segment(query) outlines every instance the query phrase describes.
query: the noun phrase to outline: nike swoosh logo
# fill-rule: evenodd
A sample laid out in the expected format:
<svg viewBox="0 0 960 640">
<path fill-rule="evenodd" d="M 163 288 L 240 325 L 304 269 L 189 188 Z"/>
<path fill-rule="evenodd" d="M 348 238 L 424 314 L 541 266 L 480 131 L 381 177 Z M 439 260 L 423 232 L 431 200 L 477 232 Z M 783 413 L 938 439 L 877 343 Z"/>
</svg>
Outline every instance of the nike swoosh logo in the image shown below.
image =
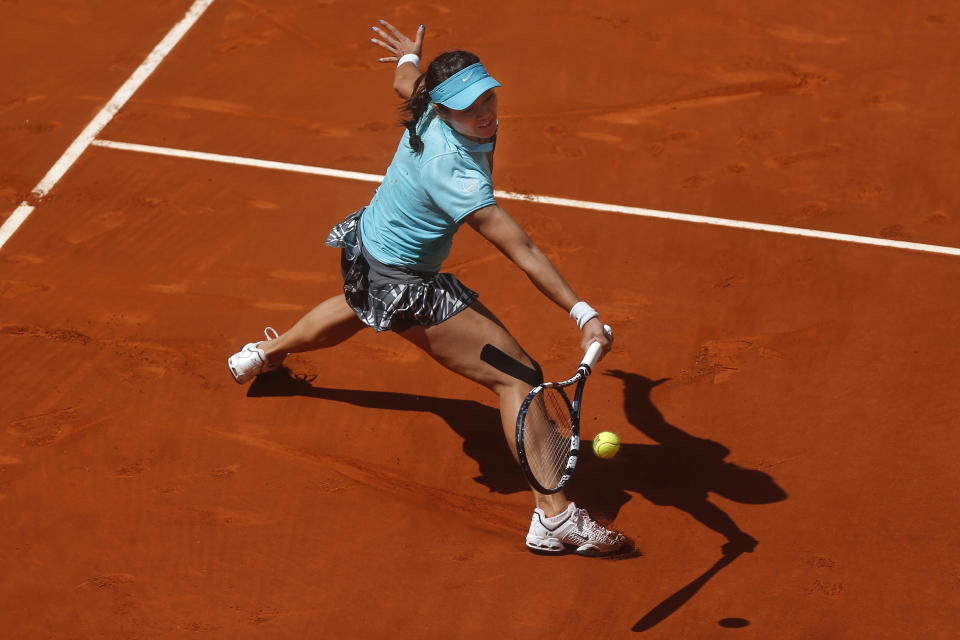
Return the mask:
<svg viewBox="0 0 960 640">
<path fill-rule="evenodd" d="M 468 79 L 472 76 L 473 72 L 466 74 L 468 75 L 462 78 L 462 82 L 467 82 Z"/>
</svg>

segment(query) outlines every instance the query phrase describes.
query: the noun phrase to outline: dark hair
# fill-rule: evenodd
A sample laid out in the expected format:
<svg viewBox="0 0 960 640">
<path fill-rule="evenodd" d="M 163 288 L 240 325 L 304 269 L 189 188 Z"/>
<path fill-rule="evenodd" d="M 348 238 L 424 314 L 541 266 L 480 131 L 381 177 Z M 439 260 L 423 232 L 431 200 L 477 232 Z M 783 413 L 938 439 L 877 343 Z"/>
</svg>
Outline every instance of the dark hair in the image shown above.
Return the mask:
<svg viewBox="0 0 960 640">
<path fill-rule="evenodd" d="M 431 103 L 429 92 L 459 71 L 480 61 L 476 55 L 467 51 L 457 50 L 441 54 L 432 61 L 425 72 L 415 81 L 413 92 L 410 98 L 402 104 L 401 111 L 405 117 L 402 121 L 403 126 L 409 131 L 409 143 L 415 152 L 420 153 L 423 147 L 422 141 L 417 133 L 416 126 Z M 442 105 L 438 105 L 440 109 L 446 109 Z"/>
</svg>

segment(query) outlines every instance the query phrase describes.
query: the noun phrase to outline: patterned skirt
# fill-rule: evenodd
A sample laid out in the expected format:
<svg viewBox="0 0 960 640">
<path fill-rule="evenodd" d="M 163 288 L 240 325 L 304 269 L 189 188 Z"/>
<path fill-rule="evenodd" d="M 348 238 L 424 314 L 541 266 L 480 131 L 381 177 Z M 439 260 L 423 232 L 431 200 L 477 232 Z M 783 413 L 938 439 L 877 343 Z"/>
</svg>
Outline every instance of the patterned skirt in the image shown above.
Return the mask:
<svg viewBox="0 0 960 640">
<path fill-rule="evenodd" d="M 360 320 L 378 332 L 392 330 L 399 333 L 414 325 L 429 326 L 440 324 L 469 306 L 478 298 L 478 294 L 464 285 L 453 274 L 417 271 L 402 267 L 380 263 L 364 250 L 361 239 L 359 222 L 364 209 L 352 213 L 332 229 L 326 240 L 328 246 L 341 249 L 341 269 L 344 280 L 343 286 L 346 300 Z"/>
</svg>

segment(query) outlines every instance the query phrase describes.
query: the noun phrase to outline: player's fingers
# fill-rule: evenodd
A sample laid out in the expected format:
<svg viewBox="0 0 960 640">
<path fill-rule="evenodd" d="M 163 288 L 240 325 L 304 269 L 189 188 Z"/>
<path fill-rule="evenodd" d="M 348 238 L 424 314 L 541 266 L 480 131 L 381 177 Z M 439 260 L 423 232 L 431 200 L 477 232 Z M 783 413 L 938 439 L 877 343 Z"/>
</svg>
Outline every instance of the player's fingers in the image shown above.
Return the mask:
<svg viewBox="0 0 960 640">
<path fill-rule="evenodd" d="M 606 354 L 612 347 L 612 342 L 601 334 L 595 334 L 586 336 L 582 342 L 581 347 L 585 353 L 595 341 L 601 345 L 601 354 Z"/>
<path fill-rule="evenodd" d="M 605 356 L 612 348 L 612 340 L 596 340 L 601 343 L 602 352 Z"/>
<path fill-rule="evenodd" d="M 370 41 L 373 43 L 386 49 L 392 53 L 396 53 L 395 48 L 390 46 L 382 41 L 375 38 L 371 38 Z"/>
<path fill-rule="evenodd" d="M 394 26 L 390 23 L 383 19 L 379 19 L 378 23 L 382 25 L 394 35 L 397 39 L 403 39 L 404 37 L 400 31 Z"/>
<path fill-rule="evenodd" d="M 608 325 L 603 325 L 603 331 L 604 335 L 609 342 L 611 347 L 614 341 L 613 329 Z"/>
<path fill-rule="evenodd" d="M 386 33 L 382 30 L 374 26 L 370 28 L 387 42 L 395 48 L 400 47 L 400 42 Z"/>
<path fill-rule="evenodd" d="M 389 63 L 393 62 L 394 63 L 398 62 L 398 58 L 395 56 L 391 56 L 389 57 L 384 57 L 378 58 L 378 61 L 384 63 Z"/>
<path fill-rule="evenodd" d="M 602 348 L 602 354 L 605 355 L 611 350 L 613 345 L 613 341 L 612 330 L 608 332 L 609 327 L 605 325 L 604 328 L 603 334 L 595 339 L 595 341 L 600 343 Z"/>
<path fill-rule="evenodd" d="M 418 56 L 422 51 L 422 46 L 424 38 L 425 32 L 425 25 L 420 25 L 417 32 L 415 39 L 414 45 L 416 50 Z"/>
<path fill-rule="evenodd" d="M 384 20 L 377 21 L 388 30 L 398 48 L 408 47 L 412 45 L 411 41 L 402 33 L 398 29 L 388 22 Z"/>
</svg>

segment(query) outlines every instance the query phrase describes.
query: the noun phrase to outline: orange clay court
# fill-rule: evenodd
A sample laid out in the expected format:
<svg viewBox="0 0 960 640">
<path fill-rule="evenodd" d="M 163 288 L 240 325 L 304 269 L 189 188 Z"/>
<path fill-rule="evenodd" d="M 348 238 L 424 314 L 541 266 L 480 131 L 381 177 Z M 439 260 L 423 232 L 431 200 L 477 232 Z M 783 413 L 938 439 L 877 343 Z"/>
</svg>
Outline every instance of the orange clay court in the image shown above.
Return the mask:
<svg viewBox="0 0 960 640">
<path fill-rule="evenodd" d="M 960 312 L 960 190 L 956 178 L 960 8 L 946 0 L 588 2 L 378 3 L 364 1 L 162 0 L 155 2 L 2 0 L 0 4 L 0 216 L 5 234 L 0 252 L 0 514 L 0 633 L 5 638 L 572 638 L 942 639 L 956 635 L 960 586 L 957 317 Z M 616 332 L 616 343 L 586 387 L 583 438 L 614 430 L 625 444 L 615 459 L 599 461 L 586 447 L 568 494 L 636 542 L 636 551 L 617 560 L 536 556 L 523 546 L 531 499 L 498 425 L 495 395 L 447 371 L 398 336 L 365 331 L 336 349 L 289 357 L 289 372 L 235 385 L 224 359 L 270 324 L 282 330 L 340 287 L 337 251 L 322 246 L 330 227 L 369 200 L 401 137 L 390 66 L 368 39 L 378 17 L 408 32 L 426 24 L 425 59 L 455 47 L 475 51 L 502 85 L 495 179 L 497 189 L 529 198 L 499 200 Z M 471 229 L 462 229 L 446 267 L 477 292 L 553 379 L 570 374 L 579 358 L 579 331 L 514 266 Z"/>
</svg>

